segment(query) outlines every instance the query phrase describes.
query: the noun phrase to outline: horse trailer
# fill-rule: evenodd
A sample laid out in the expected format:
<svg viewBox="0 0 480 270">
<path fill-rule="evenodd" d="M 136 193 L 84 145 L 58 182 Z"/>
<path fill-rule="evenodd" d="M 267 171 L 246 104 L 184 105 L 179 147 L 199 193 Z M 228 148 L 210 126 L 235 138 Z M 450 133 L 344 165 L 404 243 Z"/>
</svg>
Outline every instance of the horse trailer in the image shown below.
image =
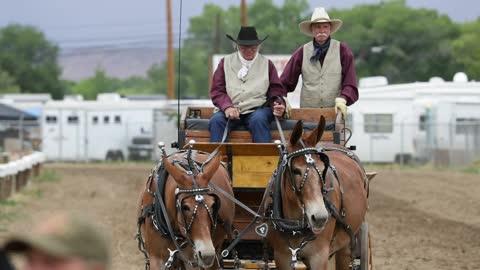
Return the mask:
<svg viewBox="0 0 480 270">
<path fill-rule="evenodd" d="M 414 161 L 431 161 L 433 152 L 431 148 L 440 149 L 449 146 L 466 146 L 468 142 L 475 143 L 473 139 L 467 142 L 459 142 L 461 135 L 457 136 L 455 127 L 459 126 L 472 125 L 480 120 L 480 82 L 459 81 L 447 82 L 440 80 L 431 80 L 430 82 L 426 82 L 366 87 L 359 87 L 359 100 L 349 108 L 346 126 L 352 133 L 349 143 L 357 146 L 357 152 L 362 161 L 380 163 L 408 163 Z M 471 131 L 469 137 L 480 135 Z M 430 147 L 430 151 L 425 151 L 426 147 Z M 462 148 L 468 151 L 468 146 Z M 349 136 L 347 131 L 347 141 Z"/>
</svg>

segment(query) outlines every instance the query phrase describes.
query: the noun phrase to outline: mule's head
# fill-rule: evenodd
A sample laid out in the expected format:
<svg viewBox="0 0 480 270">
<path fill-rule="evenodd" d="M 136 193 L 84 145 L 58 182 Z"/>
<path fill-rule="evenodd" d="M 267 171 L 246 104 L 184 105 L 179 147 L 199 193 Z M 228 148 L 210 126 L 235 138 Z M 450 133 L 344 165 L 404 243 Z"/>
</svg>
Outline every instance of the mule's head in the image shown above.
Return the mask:
<svg viewBox="0 0 480 270">
<path fill-rule="evenodd" d="M 292 191 L 288 197 L 291 204 L 295 204 L 304 209 L 304 214 L 310 227 L 314 233 L 322 230 L 328 220 L 329 214 L 323 199 L 324 171 L 326 167 L 324 154 L 319 152 L 315 146 L 320 140 L 324 130 L 325 124 L 325 119 L 322 115 L 318 125 L 309 136 L 303 139 L 303 125 L 302 121 L 298 121 L 292 132 L 289 143 L 287 159 L 287 171 L 285 176 L 290 186 L 285 189 Z"/>
<path fill-rule="evenodd" d="M 183 235 L 193 247 L 194 255 L 200 267 L 204 268 L 212 266 L 215 261 L 216 252 L 212 240 L 213 232 L 216 226 L 217 218 L 220 205 L 220 200 L 212 191 L 208 186 L 208 184 L 219 167 L 220 163 L 220 159 L 218 155 L 204 167 L 204 171 L 196 174 L 186 170 L 177 163 L 172 164 L 166 157 L 163 157 L 163 162 L 167 171 L 177 183 L 177 188 L 175 192 L 176 206 L 176 223 Z"/>
</svg>

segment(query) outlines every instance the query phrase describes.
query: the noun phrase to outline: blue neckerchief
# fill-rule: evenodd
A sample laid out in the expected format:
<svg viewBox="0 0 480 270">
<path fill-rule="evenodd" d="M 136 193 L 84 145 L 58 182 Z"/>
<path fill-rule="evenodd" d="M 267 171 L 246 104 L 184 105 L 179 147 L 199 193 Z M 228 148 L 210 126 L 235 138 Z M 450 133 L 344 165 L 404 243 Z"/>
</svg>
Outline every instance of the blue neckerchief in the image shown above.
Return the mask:
<svg viewBox="0 0 480 270">
<path fill-rule="evenodd" d="M 314 40 L 313 38 L 314 51 L 312 57 L 310 58 L 310 62 L 313 64 L 315 64 L 315 62 L 320 60 L 326 53 L 328 50 L 330 43 L 331 38 L 329 37 L 327 41 L 322 45 L 318 44 L 314 37 Z"/>
</svg>

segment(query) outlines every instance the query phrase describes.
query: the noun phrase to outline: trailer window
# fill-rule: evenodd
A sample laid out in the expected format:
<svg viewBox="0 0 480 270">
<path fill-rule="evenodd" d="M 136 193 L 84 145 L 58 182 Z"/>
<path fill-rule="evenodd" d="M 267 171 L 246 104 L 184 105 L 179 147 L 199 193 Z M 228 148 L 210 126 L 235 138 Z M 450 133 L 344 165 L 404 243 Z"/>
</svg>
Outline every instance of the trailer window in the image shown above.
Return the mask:
<svg viewBox="0 0 480 270">
<path fill-rule="evenodd" d="M 55 116 L 48 116 L 48 114 L 45 118 L 46 123 L 49 124 L 53 124 L 57 123 L 57 117 Z"/>
<path fill-rule="evenodd" d="M 421 131 L 425 131 L 426 129 L 426 123 L 427 117 L 424 115 L 420 115 L 419 118 L 419 130 Z"/>
<path fill-rule="evenodd" d="M 110 116 L 104 116 L 104 124 L 108 124 L 110 120 L 109 117 Z"/>
<path fill-rule="evenodd" d="M 96 125 L 97 123 L 98 125 L 98 116 L 93 116 L 92 119 L 92 124 Z"/>
<path fill-rule="evenodd" d="M 78 116 L 68 116 L 67 119 L 67 123 L 70 124 L 78 124 L 79 122 Z"/>
<path fill-rule="evenodd" d="M 118 115 L 117 114 L 114 118 L 114 123 L 117 124 L 121 124 L 121 117 Z"/>
<path fill-rule="evenodd" d="M 392 133 L 393 131 L 393 115 L 391 114 L 365 114 L 364 117 L 364 129 L 365 133 Z"/>
<path fill-rule="evenodd" d="M 456 134 L 475 134 L 476 130 L 478 130 L 478 126 L 480 125 L 480 119 L 472 118 L 457 118 L 456 121 Z"/>
</svg>

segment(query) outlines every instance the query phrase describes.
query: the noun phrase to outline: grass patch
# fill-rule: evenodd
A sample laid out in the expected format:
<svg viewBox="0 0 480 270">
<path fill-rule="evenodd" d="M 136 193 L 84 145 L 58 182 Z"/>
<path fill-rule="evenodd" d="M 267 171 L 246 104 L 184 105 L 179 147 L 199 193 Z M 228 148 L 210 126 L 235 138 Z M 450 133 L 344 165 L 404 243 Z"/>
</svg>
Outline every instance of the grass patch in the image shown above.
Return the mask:
<svg viewBox="0 0 480 270">
<path fill-rule="evenodd" d="M 0 221 L 1 221 L 5 220 L 10 221 L 14 219 L 16 215 L 15 212 L 10 212 L 12 211 L 6 212 L 7 211 L 2 211 L 0 214 Z"/>
<path fill-rule="evenodd" d="M 10 198 L 0 201 L 0 231 L 5 231 L 7 226 L 6 225 L 14 220 L 19 217 L 18 209 L 25 205 L 27 205 L 31 199 L 37 199 L 42 197 L 44 193 L 41 188 L 34 186 L 27 186 L 23 188 L 16 194 Z M 42 169 L 41 173 L 36 177 L 32 177 L 30 181 L 37 184 L 57 182 L 61 180 L 61 178 L 55 170 L 51 169 Z"/>
<path fill-rule="evenodd" d="M 480 174 L 480 160 L 477 160 L 461 171 L 463 172 L 471 174 Z"/>
<path fill-rule="evenodd" d="M 6 200 L 1 200 L 0 203 L 0 231 L 4 231 L 5 229 L 2 223 L 7 222 L 14 220 L 17 215 L 17 213 L 14 208 L 25 204 L 21 202 L 13 199 L 8 199 Z"/>
<path fill-rule="evenodd" d="M 0 202 L 0 206 L 1 208 L 8 207 L 12 207 L 20 205 L 22 205 L 22 203 L 16 200 L 10 199 L 6 199 L 8 200 L 1 200 Z"/>
<path fill-rule="evenodd" d="M 36 183 L 40 183 L 57 182 L 61 180 L 60 176 L 58 174 L 55 170 L 49 169 L 43 169 L 39 176 L 35 177 L 32 178 L 31 181 Z"/>
<path fill-rule="evenodd" d="M 39 189 L 24 189 L 20 191 L 20 195 L 21 193 L 22 195 L 36 198 L 41 198 L 43 195 L 43 191 L 42 191 Z"/>
</svg>

